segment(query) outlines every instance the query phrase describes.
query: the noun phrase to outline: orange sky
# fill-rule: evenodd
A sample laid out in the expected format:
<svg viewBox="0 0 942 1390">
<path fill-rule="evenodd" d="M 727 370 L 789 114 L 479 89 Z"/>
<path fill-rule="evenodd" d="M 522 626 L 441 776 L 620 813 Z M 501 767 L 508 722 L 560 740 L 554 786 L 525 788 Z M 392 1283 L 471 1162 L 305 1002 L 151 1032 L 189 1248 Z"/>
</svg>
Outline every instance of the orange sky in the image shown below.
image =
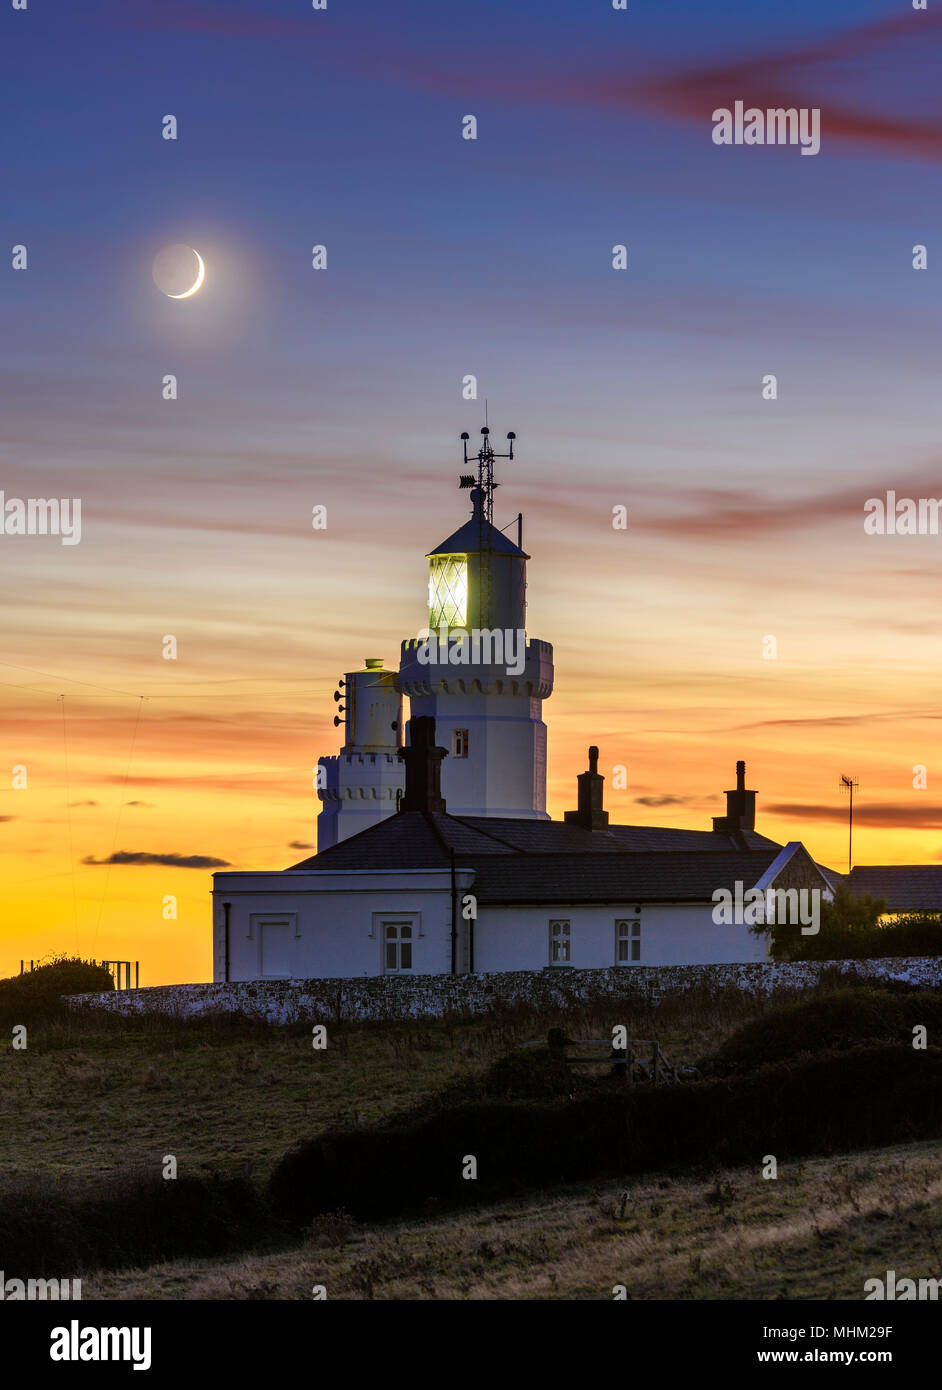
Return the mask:
<svg viewBox="0 0 942 1390">
<path fill-rule="evenodd" d="M 376 654 L 395 662 L 400 637 L 415 634 L 425 617 L 426 551 L 461 521 L 466 505 L 444 468 L 430 478 L 421 522 L 392 497 L 382 538 L 347 504 L 332 512 L 327 532 L 244 537 L 223 528 L 142 527 L 120 583 L 111 581 L 124 528 L 104 526 L 96 547 L 61 548 L 29 538 L 35 590 L 22 587 L 12 609 L 17 664 L 2 667 L 6 763 L 27 766 L 27 790 L 2 790 L 5 905 L 0 973 L 57 949 L 141 960 L 144 983 L 206 979 L 211 972 L 209 870 L 163 865 L 85 864 L 118 852 L 215 857 L 242 869 L 287 867 L 315 841 L 311 771 L 318 755 L 337 750 L 331 694 L 340 671 Z M 942 799 L 934 796 L 936 599 L 931 555 L 941 538 L 864 538 L 857 516 L 793 519 L 782 536 L 771 497 L 719 543 L 697 534 L 696 517 L 728 515 L 729 497 L 686 502 L 671 526 L 641 499 L 624 533 L 611 528 L 611 506 L 643 492 L 636 484 L 567 495 L 542 489 L 527 517 L 529 632 L 555 644 L 556 692 L 548 702 L 550 812 L 557 817 L 572 805 L 588 742 L 600 744 L 608 810 L 620 822 L 707 827 L 742 756 L 758 796 L 758 828 L 777 839 L 801 838 L 824 863 L 846 868 L 846 804 L 837 787 L 842 771 L 860 777 L 854 862 L 917 862 L 938 859 L 942 845 Z M 628 791 L 613 791 L 610 774 L 618 763 L 628 767 Z M 508 506 L 528 505 L 520 484 L 504 488 Z M 913 790 L 913 766 L 928 765 L 928 788 Z M 177 636 L 177 661 L 162 659 L 162 638 Z M 176 920 L 163 919 L 165 895 L 177 897 Z M 777 638 L 778 658 L 762 659 L 763 641 Z M 54 608 L 34 602 L 40 592 L 57 596 Z"/>
<path fill-rule="evenodd" d="M 708 827 L 743 757 L 763 832 L 802 840 L 823 863 L 847 867 L 842 772 L 859 778 L 855 862 L 931 862 L 942 857 L 942 792 L 937 791 L 940 536 L 866 536 L 863 504 L 873 496 L 940 497 L 939 278 L 932 235 L 941 220 L 939 82 L 942 16 L 869 0 L 748 8 L 681 0 L 659 6 L 363 4 L 369 23 L 272 0 L 249 16 L 215 0 L 154 15 L 134 6 L 37 8 L 17 30 L 10 108 L 21 113 L 10 191 L 30 267 L 5 275 L 0 486 L 8 497 L 82 497 L 82 542 L 0 535 L 0 873 L 0 975 L 56 950 L 141 960 L 144 984 L 207 979 L 210 973 L 210 871 L 177 863 L 200 856 L 242 869 L 290 866 L 315 841 L 312 767 L 338 746 L 331 695 L 341 672 L 379 655 L 391 666 L 426 621 L 427 553 L 465 520 L 458 433 L 483 425 L 518 432 L 515 462 L 498 470 L 497 525 L 525 513 L 530 634 L 555 644 L 556 690 L 547 704 L 550 812 L 571 808 L 589 743 L 599 744 L 609 811 L 618 822 Z M 821 152 L 713 145 L 711 109 L 740 99 L 821 109 Z M 200 249 L 206 284 L 186 301 L 165 299 L 150 276 L 153 256 L 174 242 Z M 178 143 L 163 141 L 154 113 L 168 110 L 167 72 L 182 125 Z M 480 114 L 479 139 L 461 137 L 464 110 Z M 312 244 L 330 245 L 327 272 L 313 269 Z M 327 530 L 311 530 L 313 505 L 328 507 Z M 113 853 L 167 861 L 107 865 Z M 629 508 L 628 530 L 612 529 L 615 506 Z M 178 659 L 161 658 L 164 635 L 177 637 Z M 615 766 L 628 767 L 628 790 L 612 789 Z M 927 269 L 914 267 L 913 247 L 929 243 Z M 778 399 L 762 399 L 765 375 L 777 377 Z M 172 372 L 180 392 L 171 404 L 160 387 Z"/>
</svg>

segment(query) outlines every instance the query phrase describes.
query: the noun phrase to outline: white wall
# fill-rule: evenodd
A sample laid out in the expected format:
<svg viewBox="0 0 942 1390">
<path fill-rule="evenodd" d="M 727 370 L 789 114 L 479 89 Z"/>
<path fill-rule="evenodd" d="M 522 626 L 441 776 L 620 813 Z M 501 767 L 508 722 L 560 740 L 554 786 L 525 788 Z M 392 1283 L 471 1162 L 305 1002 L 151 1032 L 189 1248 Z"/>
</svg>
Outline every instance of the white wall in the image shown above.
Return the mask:
<svg viewBox="0 0 942 1390">
<path fill-rule="evenodd" d="M 451 966 L 451 877 L 448 868 L 432 870 L 240 873 L 214 874 L 214 980 L 224 980 L 224 902 L 230 902 L 230 981 L 378 976 L 385 971 L 382 915 L 413 919 L 411 975 L 449 973 Z M 757 963 L 766 960 L 766 942 L 743 926 L 717 926 L 712 920 L 712 904 L 628 905 L 482 906 L 474 926 L 474 965 L 475 973 L 538 970 L 549 964 L 549 924 L 552 917 L 570 920 L 571 967 L 578 970 L 615 965 L 615 919 L 641 920 L 641 958 L 622 967 Z M 474 888 L 472 871 L 459 869 L 456 876 L 459 897 L 457 969 L 468 970 L 468 924 L 461 916 L 461 895 Z"/>
<path fill-rule="evenodd" d="M 450 971 L 451 939 L 451 878 L 449 869 L 436 870 L 319 872 L 223 873 L 214 874 L 213 909 L 214 937 L 214 980 L 224 980 L 224 903 L 229 902 L 229 977 L 233 982 L 269 978 L 355 977 L 380 975 L 384 969 L 384 942 L 379 921 L 381 915 L 414 918 L 412 975 L 444 973 Z M 456 875 L 459 895 L 470 885 L 472 874 L 460 871 Z"/>
<path fill-rule="evenodd" d="M 482 906 L 475 928 L 475 970 L 480 972 L 537 969 L 549 964 L 549 923 L 551 918 L 570 919 L 571 965 L 577 969 L 600 968 L 615 965 L 615 922 L 618 918 L 641 921 L 641 965 L 686 965 L 762 962 L 767 958 L 765 938 L 752 935 L 746 926 L 717 926 L 712 922 L 712 904 L 641 905 L 633 904 L 604 906 L 588 905 L 553 908 L 526 906 Z"/>
</svg>

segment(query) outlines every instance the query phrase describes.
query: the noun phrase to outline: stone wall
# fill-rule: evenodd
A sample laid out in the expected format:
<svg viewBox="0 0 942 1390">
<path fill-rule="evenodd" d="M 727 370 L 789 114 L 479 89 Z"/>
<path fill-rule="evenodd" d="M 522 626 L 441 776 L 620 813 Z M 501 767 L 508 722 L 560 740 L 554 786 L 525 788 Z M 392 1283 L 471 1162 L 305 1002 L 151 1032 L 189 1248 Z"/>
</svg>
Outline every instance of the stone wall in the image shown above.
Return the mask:
<svg viewBox="0 0 942 1390">
<path fill-rule="evenodd" d="M 380 1020 L 478 1016 L 520 1006 L 544 1009 L 619 997 L 659 999 L 663 995 L 696 988 L 714 992 L 731 988 L 764 995 L 781 990 L 801 990 L 814 985 L 823 969 L 850 971 L 869 978 L 902 980 L 926 987 L 942 987 L 942 958 L 904 958 L 846 962 L 755 963 L 734 965 L 612 968 L 589 970 L 552 969 L 476 975 L 385 976 L 356 979 L 320 979 L 194 984 L 70 996 L 67 1001 L 72 1008 L 105 1008 L 125 1014 L 156 1012 L 188 1017 L 214 1012 L 237 1013 L 275 1023 Z"/>
</svg>

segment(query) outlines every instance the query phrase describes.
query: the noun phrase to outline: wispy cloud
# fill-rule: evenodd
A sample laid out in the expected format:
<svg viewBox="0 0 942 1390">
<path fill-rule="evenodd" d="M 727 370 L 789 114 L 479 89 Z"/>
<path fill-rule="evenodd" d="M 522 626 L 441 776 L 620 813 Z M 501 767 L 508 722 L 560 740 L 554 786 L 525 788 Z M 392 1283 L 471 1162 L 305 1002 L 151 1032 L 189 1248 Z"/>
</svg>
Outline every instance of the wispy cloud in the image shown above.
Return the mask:
<svg viewBox="0 0 942 1390">
<path fill-rule="evenodd" d="M 826 37 L 802 46 L 750 55 L 723 64 L 691 67 L 659 76 L 639 86 L 601 83 L 594 99 L 607 96 L 610 105 L 629 105 L 639 98 L 656 109 L 704 122 L 707 129 L 714 108 L 731 106 L 734 100 L 761 107 L 820 107 L 825 137 L 911 157 L 935 160 L 942 158 L 942 121 L 925 112 L 916 117 L 876 109 L 875 95 L 888 69 L 932 54 L 938 62 L 942 29 L 942 15 L 926 12 L 915 25 L 910 12 Z M 855 104 L 830 99 L 831 79 L 819 70 L 826 64 L 852 68 L 859 90 Z"/>
<path fill-rule="evenodd" d="M 942 829 L 942 805 L 888 803 L 884 802 L 854 807 L 854 824 L 889 829 Z M 797 820 L 847 822 L 848 806 L 836 802 L 832 805 L 820 804 L 775 803 L 763 808 L 770 814 L 785 816 Z"/>
<path fill-rule="evenodd" d="M 102 859 L 96 859 L 92 856 L 86 856 L 81 862 L 87 865 L 99 866 L 110 865 L 137 866 L 161 866 L 178 868 L 201 869 L 229 867 L 229 861 L 207 856 L 195 855 L 184 856 L 174 853 L 162 853 L 118 851 Z"/>
<path fill-rule="evenodd" d="M 634 798 L 635 803 L 650 808 L 658 808 L 673 805 L 686 805 L 696 800 L 697 798 L 685 795 L 664 794 L 662 795 L 645 795 Z"/>
</svg>

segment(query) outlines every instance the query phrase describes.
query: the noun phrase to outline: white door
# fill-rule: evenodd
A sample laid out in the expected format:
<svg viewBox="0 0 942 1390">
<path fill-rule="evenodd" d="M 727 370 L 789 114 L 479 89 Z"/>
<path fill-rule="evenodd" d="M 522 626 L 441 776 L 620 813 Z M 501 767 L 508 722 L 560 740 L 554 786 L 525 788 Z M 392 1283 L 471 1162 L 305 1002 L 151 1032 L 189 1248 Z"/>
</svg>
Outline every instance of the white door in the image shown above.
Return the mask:
<svg viewBox="0 0 942 1390">
<path fill-rule="evenodd" d="M 275 979 L 286 979 L 291 977 L 291 943 L 292 937 L 290 925 L 287 921 L 267 921 L 259 924 L 260 940 L 260 974 L 262 978 Z"/>
</svg>

